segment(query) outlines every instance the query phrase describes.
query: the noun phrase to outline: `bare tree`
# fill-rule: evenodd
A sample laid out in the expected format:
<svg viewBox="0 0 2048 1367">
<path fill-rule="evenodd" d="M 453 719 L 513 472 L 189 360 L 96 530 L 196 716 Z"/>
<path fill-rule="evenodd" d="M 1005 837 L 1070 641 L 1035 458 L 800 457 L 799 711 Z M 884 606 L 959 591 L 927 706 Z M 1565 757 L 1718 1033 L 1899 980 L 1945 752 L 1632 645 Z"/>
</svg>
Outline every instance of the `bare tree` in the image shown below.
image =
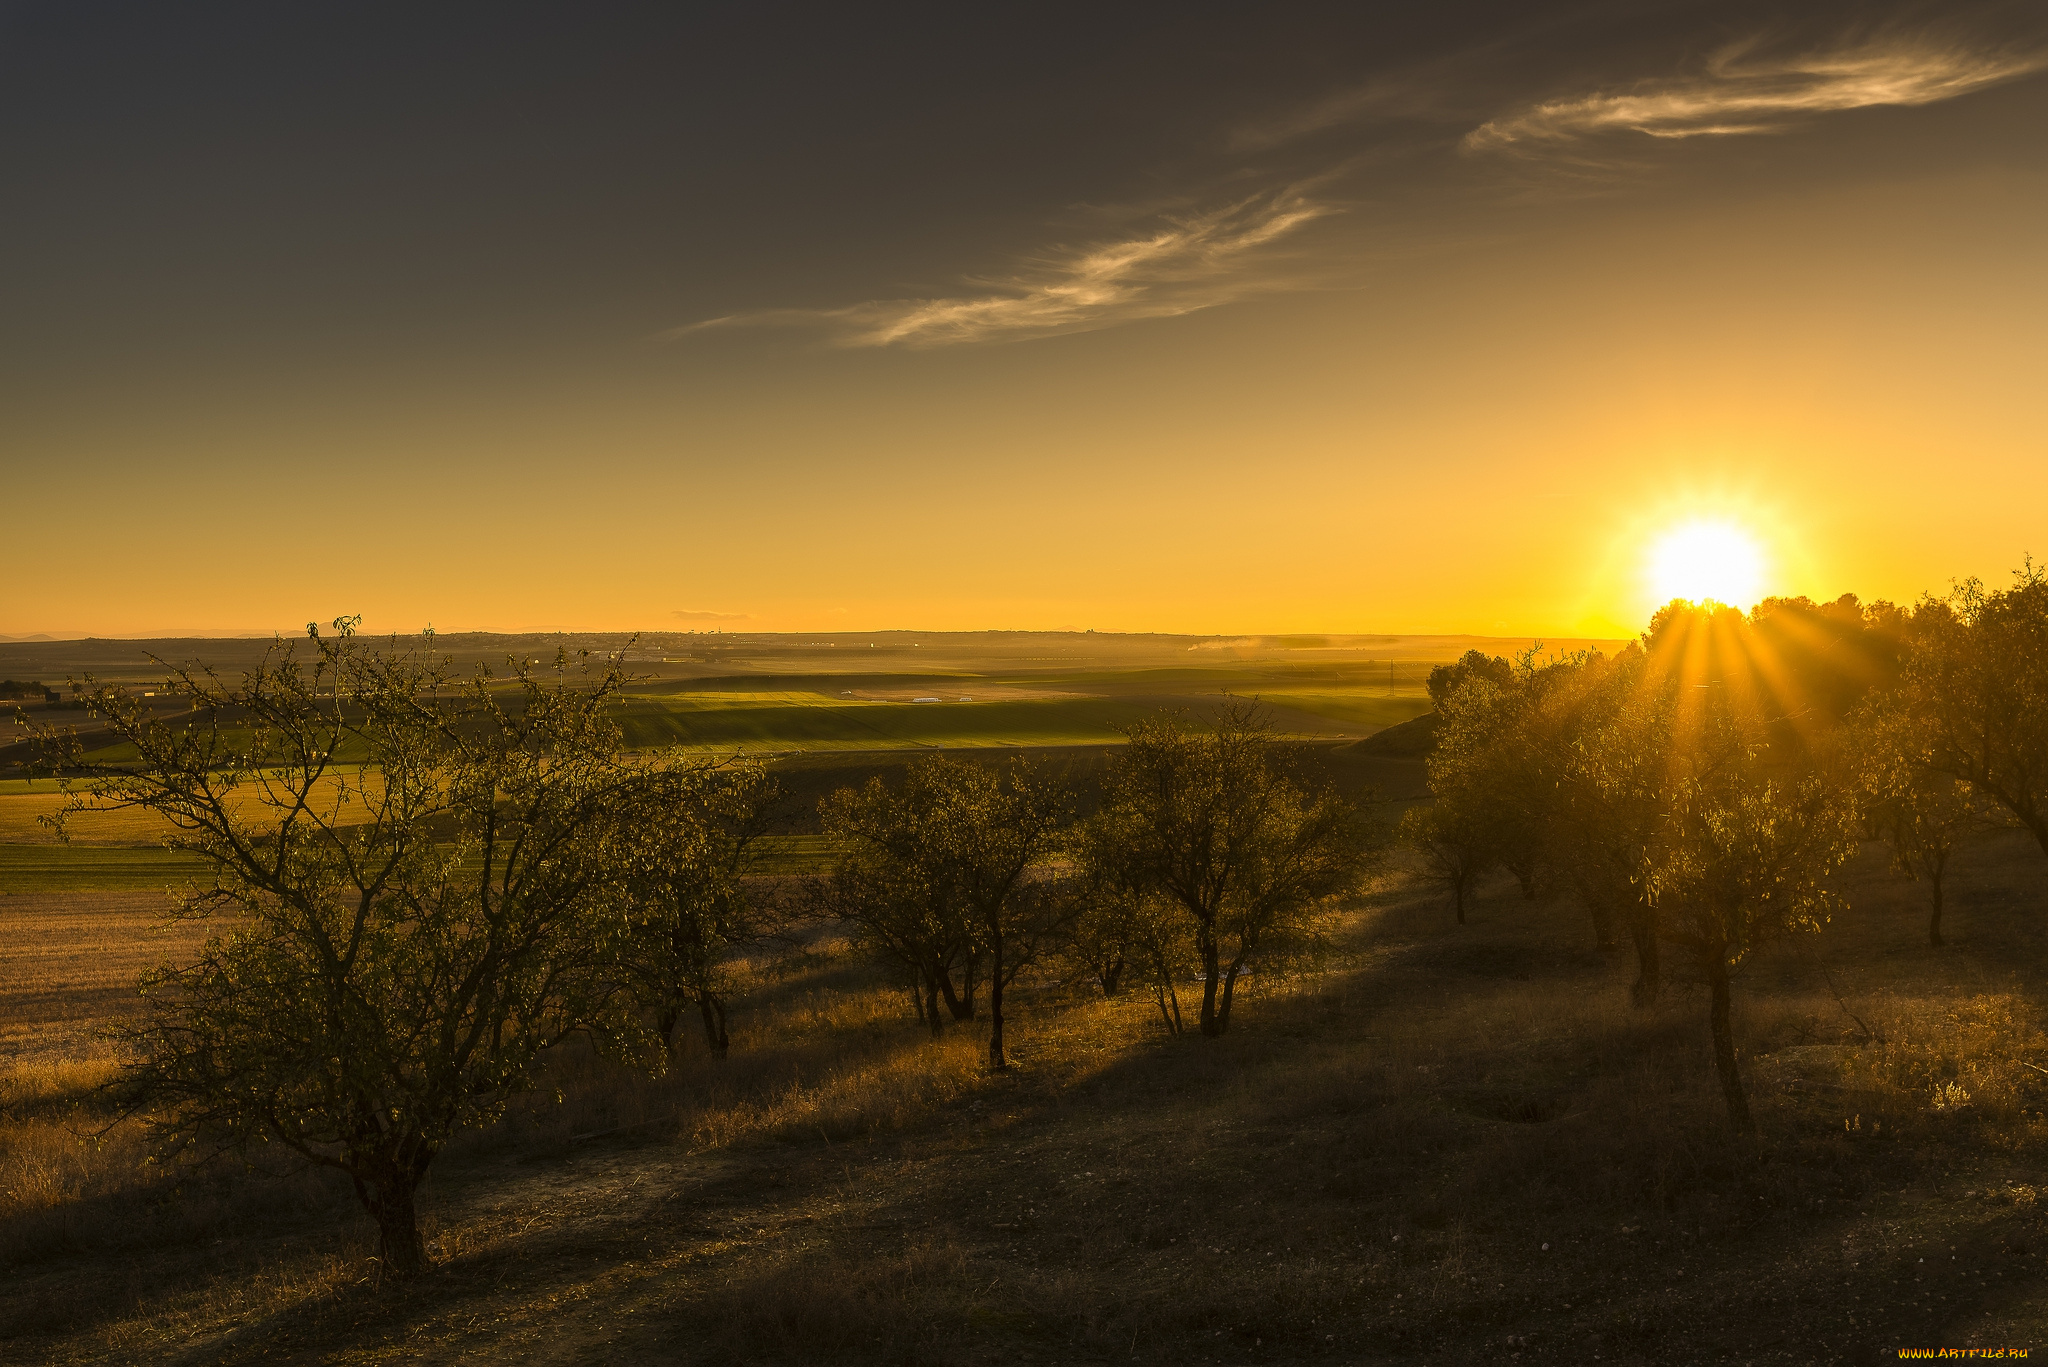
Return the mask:
<svg viewBox="0 0 2048 1367">
<path fill-rule="evenodd" d="M 118 687 L 94 688 L 91 703 L 135 755 L 122 767 L 86 763 L 77 735 L 44 734 L 72 793 L 71 809 L 144 808 L 169 822 L 168 845 L 204 856 L 213 876 L 186 899 L 178 914 L 221 921 L 195 963 L 156 972 L 145 984 L 154 1011 L 130 1036 L 143 1058 L 129 1085 L 171 1148 L 274 1145 L 346 1174 L 377 1227 L 384 1272 L 403 1279 L 425 1265 L 414 1193 L 455 1130 L 496 1119 L 511 1095 L 531 1085 L 544 1051 L 601 1016 L 607 991 L 602 911 L 632 788 L 605 705 L 622 680 L 616 671 L 580 672 L 548 687 L 518 667 L 503 684 L 485 672 L 460 683 L 437 661 L 360 649 L 345 618 L 339 635 L 304 648 L 280 644 L 234 689 L 206 670 L 177 669 L 163 687 L 193 710 L 166 722 Z"/>
</svg>

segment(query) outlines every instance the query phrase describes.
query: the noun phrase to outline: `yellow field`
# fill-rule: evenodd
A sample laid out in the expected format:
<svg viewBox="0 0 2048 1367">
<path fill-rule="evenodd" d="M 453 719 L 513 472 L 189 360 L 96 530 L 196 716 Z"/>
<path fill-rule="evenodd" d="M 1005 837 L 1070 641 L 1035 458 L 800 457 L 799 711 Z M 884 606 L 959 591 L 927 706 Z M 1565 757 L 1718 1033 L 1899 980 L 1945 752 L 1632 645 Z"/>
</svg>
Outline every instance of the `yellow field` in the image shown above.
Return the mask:
<svg viewBox="0 0 2048 1367">
<path fill-rule="evenodd" d="M 0 1056 L 12 1070 L 88 1052 L 94 1027 L 140 1009 L 136 983 L 143 971 L 161 961 L 188 957 L 205 937 L 205 928 L 189 922 L 165 926 L 172 903 L 162 892 L 89 892 L 52 894 L 0 894 Z"/>
</svg>

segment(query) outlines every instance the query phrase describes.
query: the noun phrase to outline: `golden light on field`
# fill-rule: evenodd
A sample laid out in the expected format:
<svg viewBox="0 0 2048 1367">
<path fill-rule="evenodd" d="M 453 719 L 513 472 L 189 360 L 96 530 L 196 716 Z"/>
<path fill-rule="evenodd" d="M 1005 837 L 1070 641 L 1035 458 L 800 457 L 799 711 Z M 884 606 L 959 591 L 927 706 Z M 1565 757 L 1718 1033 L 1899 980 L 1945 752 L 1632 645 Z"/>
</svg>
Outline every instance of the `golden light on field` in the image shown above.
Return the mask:
<svg viewBox="0 0 2048 1367">
<path fill-rule="evenodd" d="M 1651 549 L 1649 575 L 1657 603 L 1675 599 L 1710 600 L 1746 609 L 1754 605 L 1760 595 L 1763 578 L 1763 555 L 1755 537 L 1736 523 L 1716 521 L 1693 521 L 1676 526 L 1660 536 Z"/>
</svg>

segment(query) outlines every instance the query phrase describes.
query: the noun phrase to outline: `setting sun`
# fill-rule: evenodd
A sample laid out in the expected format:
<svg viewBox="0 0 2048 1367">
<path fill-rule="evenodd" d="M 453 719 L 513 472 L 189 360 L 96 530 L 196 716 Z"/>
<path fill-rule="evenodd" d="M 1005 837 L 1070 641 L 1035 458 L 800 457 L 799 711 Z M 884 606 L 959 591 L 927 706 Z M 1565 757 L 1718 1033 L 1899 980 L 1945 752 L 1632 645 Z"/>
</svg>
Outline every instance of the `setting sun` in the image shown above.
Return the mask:
<svg viewBox="0 0 2048 1367">
<path fill-rule="evenodd" d="M 1762 554 L 1753 536 L 1736 525 L 1720 522 L 1693 522 L 1674 528 L 1659 539 L 1652 549 L 1649 575 L 1659 603 L 1679 598 L 1697 601 L 1712 600 L 1746 609 L 1754 604 L 1762 582 Z"/>
</svg>

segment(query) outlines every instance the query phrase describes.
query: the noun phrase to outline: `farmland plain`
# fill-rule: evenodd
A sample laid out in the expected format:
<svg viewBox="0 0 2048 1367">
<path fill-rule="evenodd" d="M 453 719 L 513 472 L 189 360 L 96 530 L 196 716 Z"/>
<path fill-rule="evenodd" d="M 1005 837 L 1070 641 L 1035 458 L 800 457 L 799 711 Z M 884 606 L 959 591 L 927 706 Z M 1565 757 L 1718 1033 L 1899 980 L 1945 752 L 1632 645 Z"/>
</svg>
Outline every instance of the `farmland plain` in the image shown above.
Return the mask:
<svg viewBox="0 0 2048 1367">
<path fill-rule="evenodd" d="M 462 678 L 487 669 L 501 686 L 519 664 L 545 680 L 616 662 L 630 677 L 613 711 L 629 746 L 642 751 L 673 750 L 709 758 L 748 753 L 797 767 L 788 784 L 803 799 L 790 830 L 770 843 L 768 868 L 794 871 L 817 861 L 808 812 L 828 778 L 855 782 L 919 752 L 1013 750 L 1081 756 L 1121 742 L 1124 727 L 1161 715 L 1205 715 L 1230 699 L 1258 700 L 1278 733 L 1313 746 L 1343 746 L 1429 710 L 1423 686 L 1430 668 L 1474 646 L 1511 651 L 1530 644 L 1461 637 L 1198 638 L 1077 633 L 898 633 L 852 636 L 468 637 L 365 642 L 386 649 L 434 651 Z M 26 724 L 77 727 L 93 760 L 119 763 L 131 755 L 116 743 L 94 744 L 99 720 L 84 711 L 37 703 L 0 718 L 0 892 L 128 890 L 179 885 L 195 866 L 157 847 L 163 829 L 146 813 L 94 811 L 71 818 L 62 847 L 48 822 L 64 805 L 50 777 L 33 778 Z M 262 659 L 267 642 L 235 641 L 0 643 L 0 675 L 39 679 L 62 692 L 88 680 L 120 685 L 171 719 L 181 710 L 160 685 L 169 667 L 205 664 L 229 684 Z M 836 753 L 872 761 L 842 775 L 817 763 Z"/>
</svg>

